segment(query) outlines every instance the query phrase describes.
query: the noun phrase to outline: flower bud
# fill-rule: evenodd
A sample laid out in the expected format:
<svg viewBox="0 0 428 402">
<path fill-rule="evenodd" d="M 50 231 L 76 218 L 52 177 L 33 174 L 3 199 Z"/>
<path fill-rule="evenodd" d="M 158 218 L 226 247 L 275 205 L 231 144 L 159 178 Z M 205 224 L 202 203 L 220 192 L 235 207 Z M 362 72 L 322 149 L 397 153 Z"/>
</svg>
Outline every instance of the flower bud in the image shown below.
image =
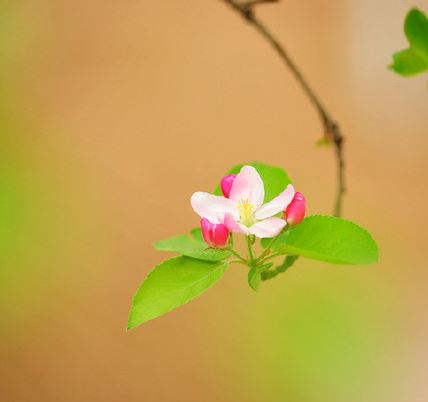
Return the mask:
<svg viewBox="0 0 428 402">
<path fill-rule="evenodd" d="M 229 197 L 232 187 L 233 183 L 237 175 L 235 174 L 231 174 L 223 177 L 221 181 L 221 189 L 223 193 L 226 198 L 230 198 Z"/>
<path fill-rule="evenodd" d="M 215 224 L 211 223 L 208 219 L 203 218 L 200 221 L 202 233 L 204 239 L 207 244 L 211 247 L 221 247 L 225 246 L 228 240 L 229 235 L 229 231 L 226 225 L 222 224 Z"/>
<path fill-rule="evenodd" d="M 288 224 L 295 225 L 299 224 L 304 218 L 306 210 L 306 202 L 304 197 L 302 193 L 296 192 L 293 199 L 286 209 L 284 214 L 284 218 Z"/>
</svg>

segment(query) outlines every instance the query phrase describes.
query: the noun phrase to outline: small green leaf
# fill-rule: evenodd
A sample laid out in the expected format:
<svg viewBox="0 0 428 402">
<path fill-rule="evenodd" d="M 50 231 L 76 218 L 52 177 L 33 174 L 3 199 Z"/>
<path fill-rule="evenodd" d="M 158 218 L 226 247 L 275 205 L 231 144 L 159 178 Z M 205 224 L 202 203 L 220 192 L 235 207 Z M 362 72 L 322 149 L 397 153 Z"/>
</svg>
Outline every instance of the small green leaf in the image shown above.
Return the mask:
<svg viewBox="0 0 428 402">
<path fill-rule="evenodd" d="M 269 165 L 258 162 L 251 162 L 238 165 L 229 170 L 225 175 L 232 174 L 237 174 L 244 165 L 248 165 L 252 166 L 257 170 L 261 177 L 264 183 L 265 189 L 265 202 L 270 201 L 286 188 L 287 185 L 291 183 L 291 180 L 287 174 L 282 168 Z M 219 184 L 215 189 L 214 194 L 219 195 L 223 195 Z"/>
<path fill-rule="evenodd" d="M 255 291 L 257 291 L 259 287 L 261 280 L 261 273 L 256 270 L 258 269 L 254 267 L 252 268 L 251 268 L 248 274 L 248 283 L 251 288 Z"/>
<path fill-rule="evenodd" d="M 163 262 L 153 269 L 143 282 L 134 297 L 128 320 L 128 330 L 133 328 L 147 321 L 163 315 L 171 310 L 188 302 L 202 293 L 210 287 L 221 278 L 227 268 L 227 264 L 222 262 L 210 262 L 198 260 L 182 256 L 170 259 Z"/>
<path fill-rule="evenodd" d="M 372 237 L 366 230 L 351 222 L 337 217 L 316 215 L 304 219 L 300 224 L 293 228 L 282 233 L 272 247 L 275 251 L 286 254 L 299 255 L 308 258 L 338 264 L 369 264 L 378 261 L 378 249 L 376 244 Z"/>
<path fill-rule="evenodd" d="M 315 142 L 315 146 L 318 147 L 327 147 L 333 144 L 332 143 L 332 142 L 327 139 L 326 137 L 322 137 Z"/>
<path fill-rule="evenodd" d="M 420 55 L 428 63 L 428 19 L 424 13 L 416 8 L 412 8 L 408 13 L 405 20 L 405 33 L 410 45 L 410 48 Z"/>
<path fill-rule="evenodd" d="M 220 261 L 226 259 L 231 255 L 230 251 L 221 249 L 211 248 L 204 242 L 194 239 L 187 235 L 179 235 L 162 240 L 154 244 L 154 247 L 158 250 L 176 252 L 197 259 L 209 261 Z M 194 235 L 197 234 L 195 230 Z"/>
<path fill-rule="evenodd" d="M 272 267 L 273 263 L 267 263 L 262 266 L 258 266 L 254 267 L 251 268 L 248 274 L 248 283 L 251 288 L 255 291 L 257 291 L 260 285 L 261 281 L 261 277 L 262 273 L 266 271 L 270 268 Z"/>
<path fill-rule="evenodd" d="M 393 54 L 393 64 L 388 67 L 392 70 L 401 75 L 406 76 L 412 76 L 428 70 L 428 63 L 423 59 L 412 49 L 407 49 Z"/>
<path fill-rule="evenodd" d="M 416 8 L 412 8 L 405 17 L 404 30 L 409 43 L 410 47 L 404 50 L 393 54 L 393 63 L 388 67 L 393 71 L 403 76 L 412 76 L 428 70 L 428 19 L 424 13 Z"/>
<path fill-rule="evenodd" d="M 278 274 L 283 273 L 291 267 L 299 257 L 298 255 L 287 255 L 284 260 L 282 264 L 279 265 L 273 269 L 264 271 L 261 275 L 261 280 L 264 281 L 271 279 L 277 276 Z"/>
</svg>

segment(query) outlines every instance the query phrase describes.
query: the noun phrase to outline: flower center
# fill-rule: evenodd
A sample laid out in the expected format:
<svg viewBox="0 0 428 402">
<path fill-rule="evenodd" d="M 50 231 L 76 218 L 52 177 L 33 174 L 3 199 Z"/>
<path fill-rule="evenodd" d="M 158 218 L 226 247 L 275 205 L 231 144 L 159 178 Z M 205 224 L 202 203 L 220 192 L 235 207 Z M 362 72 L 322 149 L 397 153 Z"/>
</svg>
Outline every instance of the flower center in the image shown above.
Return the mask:
<svg viewBox="0 0 428 402">
<path fill-rule="evenodd" d="M 248 199 L 244 200 L 241 199 L 238 203 L 237 208 L 240 214 L 240 221 L 243 225 L 247 226 L 251 226 L 254 223 L 253 212 L 254 207 Z"/>
</svg>

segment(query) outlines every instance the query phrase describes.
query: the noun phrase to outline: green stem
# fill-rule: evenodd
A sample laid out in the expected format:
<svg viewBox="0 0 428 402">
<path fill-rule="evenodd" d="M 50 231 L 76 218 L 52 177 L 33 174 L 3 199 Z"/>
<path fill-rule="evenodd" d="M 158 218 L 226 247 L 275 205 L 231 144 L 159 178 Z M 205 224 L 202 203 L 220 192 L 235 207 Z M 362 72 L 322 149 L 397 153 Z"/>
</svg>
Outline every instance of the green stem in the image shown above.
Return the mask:
<svg viewBox="0 0 428 402">
<path fill-rule="evenodd" d="M 248 250 L 249 256 L 249 262 L 252 267 L 255 261 L 256 263 L 256 259 L 255 259 L 252 247 L 251 242 L 250 236 L 247 236 L 246 238 Z"/>
<path fill-rule="evenodd" d="M 237 263 L 242 264 L 246 266 L 248 266 L 248 263 L 247 262 L 240 259 L 236 259 L 238 260 L 231 260 L 230 259 L 229 264 Z"/>
<path fill-rule="evenodd" d="M 263 262 L 263 258 L 269 254 L 271 250 L 270 250 L 272 246 L 275 242 L 278 239 L 279 235 L 275 237 L 274 237 L 268 245 L 262 254 L 261 254 L 257 260 L 259 262 Z"/>
<path fill-rule="evenodd" d="M 262 264 L 265 263 L 265 262 L 282 255 L 285 255 L 282 253 L 274 253 L 272 254 L 267 256 L 261 260 L 259 258 L 258 263 Z"/>
<path fill-rule="evenodd" d="M 224 249 L 229 251 L 234 255 L 242 262 L 247 265 L 248 265 L 248 261 L 244 258 L 237 252 L 234 249 L 230 248 L 228 248 Z"/>
</svg>

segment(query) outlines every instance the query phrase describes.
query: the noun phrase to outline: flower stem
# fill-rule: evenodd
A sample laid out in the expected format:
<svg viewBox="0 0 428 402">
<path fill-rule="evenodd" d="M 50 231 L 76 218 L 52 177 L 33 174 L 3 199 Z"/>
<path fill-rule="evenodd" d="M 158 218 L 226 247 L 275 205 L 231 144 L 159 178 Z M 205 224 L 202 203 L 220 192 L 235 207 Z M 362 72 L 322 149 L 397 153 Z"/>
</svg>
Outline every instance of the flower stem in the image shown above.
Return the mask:
<svg viewBox="0 0 428 402">
<path fill-rule="evenodd" d="M 242 264 L 248 266 L 248 265 L 247 261 L 244 261 L 240 259 L 237 259 L 228 261 L 229 263 L 230 264 L 237 263 Z"/>
<path fill-rule="evenodd" d="M 249 262 L 251 266 L 253 266 L 256 259 L 255 259 L 252 247 L 251 240 L 250 236 L 247 236 L 246 238 L 248 250 L 249 256 Z"/>
<path fill-rule="evenodd" d="M 268 255 L 269 254 L 271 250 L 270 250 L 272 246 L 275 242 L 279 236 L 275 236 L 270 242 L 264 251 L 259 257 L 257 260 L 257 262 L 263 262 L 264 257 Z"/>
<path fill-rule="evenodd" d="M 270 255 L 267 255 L 265 258 L 261 259 L 258 260 L 258 263 L 263 264 L 267 261 L 268 261 L 279 256 L 284 255 L 283 253 L 274 253 Z"/>
<path fill-rule="evenodd" d="M 248 261 L 244 258 L 237 252 L 232 248 L 230 247 L 225 249 L 225 250 L 229 251 L 234 255 L 243 263 L 247 265 L 248 265 Z"/>
</svg>

